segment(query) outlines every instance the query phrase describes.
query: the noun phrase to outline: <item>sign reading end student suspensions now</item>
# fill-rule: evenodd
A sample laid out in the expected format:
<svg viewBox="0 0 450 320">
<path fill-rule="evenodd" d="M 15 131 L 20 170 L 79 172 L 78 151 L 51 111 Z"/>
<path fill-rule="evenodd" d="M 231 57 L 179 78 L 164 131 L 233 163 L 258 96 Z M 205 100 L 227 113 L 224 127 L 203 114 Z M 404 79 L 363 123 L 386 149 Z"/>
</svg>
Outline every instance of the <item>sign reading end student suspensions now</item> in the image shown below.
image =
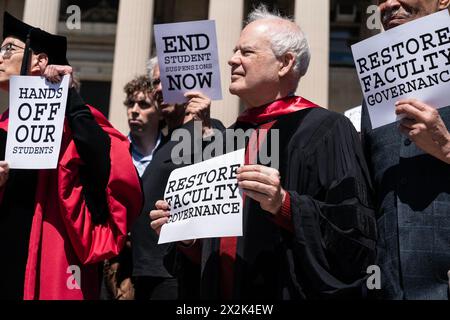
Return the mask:
<svg viewBox="0 0 450 320">
<path fill-rule="evenodd" d="M 184 95 L 188 91 L 198 91 L 209 97 L 212 100 L 222 100 L 219 60 L 218 55 L 215 21 L 210 20 L 181 23 L 163 24 L 154 26 L 155 38 L 163 92 L 164 102 L 170 104 L 188 102 Z"/>
<path fill-rule="evenodd" d="M 10 100 L 8 130 L 5 158 L 9 163 L 12 169 L 56 169 L 58 161 L 62 137 L 69 82 L 70 76 L 66 75 L 60 84 L 53 84 L 40 77 L 32 76 L 15 76 L 10 79 Z"/>
<path fill-rule="evenodd" d="M 395 103 L 404 98 L 414 98 L 438 108 L 450 105 L 450 18 L 448 10 L 444 10 L 396 27 L 352 46 L 353 56 L 363 92 L 368 107 L 373 129 L 396 121 L 395 108 Z"/>
</svg>

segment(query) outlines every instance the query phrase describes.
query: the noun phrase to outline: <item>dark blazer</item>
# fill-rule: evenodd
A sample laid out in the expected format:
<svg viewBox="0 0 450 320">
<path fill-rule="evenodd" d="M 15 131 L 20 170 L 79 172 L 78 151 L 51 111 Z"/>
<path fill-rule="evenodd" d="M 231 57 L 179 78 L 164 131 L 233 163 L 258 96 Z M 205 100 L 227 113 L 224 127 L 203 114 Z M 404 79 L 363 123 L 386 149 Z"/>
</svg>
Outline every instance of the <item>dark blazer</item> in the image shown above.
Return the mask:
<svg viewBox="0 0 450 320">
<path fill-rule="evenodd" d="M 449 299 L 449 287 L 447 273 L 450 269 L 450 166 L 418 149 L 413 142 L 400 134 L 397 122 L 372 130 L 367 107 L 364 103 L 362 114 L 362 135 L 365 152 L 377 196 L 377 216 L 379 236 L 377 246 L 377 262 L 382 272 L 382 287 L 381 298 L 386 299 Z M 438 110 L 448 129 L 450 127 L 450 106 Z"/>
<path fill-rule="evenodd" d="M 133 276 L 145 276 L 171 278 L 171 274 L 167 271 L 163 264 L 163 259 L 167 250 L 169 245 L 158 245 L 158 236 L 150 227 L 151 221 L 149 215 L 150 211 L 154 209 L 156 201 L 163 199 L 167 181 L 172 171 L 178 168 L 185 166 L 187 164 L 174 164 L 172 160 L 172 150 L 180 143 L 177 141 L 171 141 L 171 138 L 177 130 L 185 130 L 190 133 L 191 137 L 194 137 L 194 122 L 191 121 L 176 130 L 169 132 L 168 136 L 164 137 L 159 147 L 154 153 L 153 159 L 142 176 L 143 191 L 145 200 L 142 212 L 137 221 L 133 226 L 131 235 L 133 252 Z M 222 123 L 218 120 L 212 119 L 212 127 L 221 131 L 225 129 Z M 190 159 L 194 160 L 194 149 L 193 145 L 194 141 L 191 141 L 191 152 Z"/>
</svg>

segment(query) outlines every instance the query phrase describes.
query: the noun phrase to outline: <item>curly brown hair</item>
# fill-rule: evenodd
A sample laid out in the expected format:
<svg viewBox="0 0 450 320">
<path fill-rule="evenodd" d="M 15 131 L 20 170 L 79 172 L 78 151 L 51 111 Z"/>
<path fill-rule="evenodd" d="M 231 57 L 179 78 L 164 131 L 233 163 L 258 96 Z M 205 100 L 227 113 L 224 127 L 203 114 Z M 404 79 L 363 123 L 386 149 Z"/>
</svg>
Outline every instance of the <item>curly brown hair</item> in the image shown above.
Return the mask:
<svg viewBox="0 0 450 320">
<path fill-rule="evenodd" d="M 127 96 L 125 101 L 124 104 L 127 105 L 128 101 L 133 98 L 134 94 L 137 92 L 142 92 L 146 94 L 151 94 L 154 88 L 153 87 L 151 79 L 146 75 L 142 75 L 135 78 L 126 84 L 124 88 L 124 92 L 125 92 Z"/>
</svg>

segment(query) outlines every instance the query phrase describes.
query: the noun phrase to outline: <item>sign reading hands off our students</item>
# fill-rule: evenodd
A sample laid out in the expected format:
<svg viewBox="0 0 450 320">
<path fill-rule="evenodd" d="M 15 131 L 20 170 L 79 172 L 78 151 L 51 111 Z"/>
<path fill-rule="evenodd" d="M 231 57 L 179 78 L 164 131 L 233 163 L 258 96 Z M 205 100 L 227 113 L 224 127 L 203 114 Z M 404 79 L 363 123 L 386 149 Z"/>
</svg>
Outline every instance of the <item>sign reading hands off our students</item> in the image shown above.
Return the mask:
<svg viewBox="0 0 450 320">
<path fill-rule="evenodd" d="M 373 129 L 396 121 L 395 108 L 395 102 L 405 98 L 412 98 L 420 100 L 434 107 L 439 108 L 450 105 L 450 18 L 448 10 L 444 10 L 396 27 L 352 46 L 353 56 L 363 92 L 368 107 Z"/>
<path fill-rule="evenodd" d="M 212 100 L 218 100 L 222 99 L 220 72 L 217 44 L 215 21 L 210 20 L 181 23 L 163 24 L 154 26 L 154 30 L 160 70 L 160 74 L 163 92 L 164 102 L 170 104 L 188 102 L 184 95 L 188 91 L 198 91 L 209 97 Z"/>
<path fill-rule="evenodd" d="M 70 76 L 65 75 L 61 83 L 53 84 L 40 77 L 32 76 L 15 76 L 10 78 L 10 100 L 7 142 L 5 154 L 5 160 L 9 162 L 11 169 L 56 169 L 58 161 L 62 137 Z"/>
<path fill-rule="evenodd" d="M 169 178 L 164 197 L 170 206 L 171 215 L 167 224 L 162 227 L 159 240 L 159 244 L 186 240 L 208 238 L 243 236 L 243 213 L 242 193 L 238 187 L 236 170 L 244 164 L 245 148 L 194 165 L 174 170 Z"/>
</svg>

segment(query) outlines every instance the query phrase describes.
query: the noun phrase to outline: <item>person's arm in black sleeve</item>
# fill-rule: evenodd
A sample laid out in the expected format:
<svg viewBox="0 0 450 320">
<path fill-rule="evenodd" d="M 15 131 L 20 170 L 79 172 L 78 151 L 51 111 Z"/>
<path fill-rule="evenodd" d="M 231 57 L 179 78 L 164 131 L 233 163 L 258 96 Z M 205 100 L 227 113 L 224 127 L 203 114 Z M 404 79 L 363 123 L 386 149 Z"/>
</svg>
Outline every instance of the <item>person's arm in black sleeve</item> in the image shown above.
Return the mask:
<svg viewBox="0 0 450 320">
<path fill-rule="evenodd" d="M 295 233 L 295 241 L 294 250 L 299 268 L 297 275 L 311 294 L 310 298 L 330 298 L 359 297 L 363 296 L 367 267 L 374 263 L 376 238 L 376 221 L 373 206 L 373 193 L 368 171 L 356 132 L 348 120 L 342 117 L 332 125 L 332 130 L 327 130 L 328 124 L 322 127 L 327 133 L 314 150 L 307 156 L 298 156 L 298 175 L 302 177 L 299 182 L 303 192 L 289 191 L 290 195 L 293 222 Z M 294 176 L 297 172 L 291 172 Z"/>
<path fill-rule="evenodd" d="M 83 185 L 85 199 L 88 207 L 92 215 L 93 222 L 97 224 L 104 224 L 108 218 L 109 212 L 106 199 L 106 189 L 109 178 L 111 165 L 110 158 L 111 141 L 109 136 L 102 129 L 96 121 L 90 110 L 86 105 L 75 89 L 71 88 L 68 95 L 68 100 L 66 110 L 66 117 L 72 132 L 73 139 L 79 154 L 84 163 L 83 167 L 80 170 L 80 178 Z"/>
</svg>

